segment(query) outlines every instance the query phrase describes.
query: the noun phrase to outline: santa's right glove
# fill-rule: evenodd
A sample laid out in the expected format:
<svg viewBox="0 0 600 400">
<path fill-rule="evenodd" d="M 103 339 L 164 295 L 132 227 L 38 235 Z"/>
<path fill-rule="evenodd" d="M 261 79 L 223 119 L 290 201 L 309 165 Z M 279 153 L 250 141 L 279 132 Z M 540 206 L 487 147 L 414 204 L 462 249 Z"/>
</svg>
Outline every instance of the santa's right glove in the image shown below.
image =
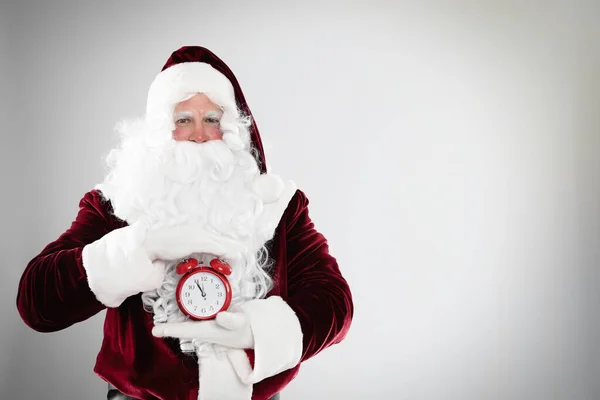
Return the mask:
<svg viewBox="0 0 600 400">
<path fill-rule="evenodd" d="M 190 256 L 196 253 L 201 253 L 208 254 L 231 261 L 241 258 L 248 250 L 245 245 L 235 240 L 207 230 L 204 224 L 198 223 L 189 223 L 180 225 L 168 227 L 152 228 L 147 232 L 144 246 L 149 255 L 152 260 L 157 259 L 166 261 L 179 260 Z"/>
<path fill-rule="evenodd" d="M 165 264 L 159 260 L 154 261 L 143 246 L 148 228 L 145 223 L 136 223 L 111 231 L 98 240 L 84 247 L 82 253 L 82 262 L 87 275 L 88 284 L 91 290 L 99 301 L 108 307 L 117 307 L 127 298 L 138 293 L 156 289 L 162 284 L 165 274 Z"/>
<path fill-rule="evenodd" d="M 82 259 L 87 275 L 89 287 L 99 301 L 108 307 L 117 307 L 128 297 L 139 293 L 156 289 L 162 284 L 165 274 L 165 262 L 185 258 L 195 253 L 206 253 L 232 261 L 241 257 L 247 250 L 244 245 L 232 239 L 208 231 L 199 224 L 187 224 L 173 227 L 151 228 L 145 223 L 138 222 L 110 232 L 100 239 L 83 248 Z"/>
</svg>

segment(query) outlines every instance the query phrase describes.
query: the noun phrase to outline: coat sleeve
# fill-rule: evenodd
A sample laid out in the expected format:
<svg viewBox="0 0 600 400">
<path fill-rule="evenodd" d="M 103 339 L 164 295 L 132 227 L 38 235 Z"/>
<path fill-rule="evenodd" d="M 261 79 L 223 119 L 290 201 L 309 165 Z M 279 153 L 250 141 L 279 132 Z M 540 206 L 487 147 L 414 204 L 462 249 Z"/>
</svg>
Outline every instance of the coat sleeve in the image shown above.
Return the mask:
<svg viewBox="0 0 600 400">
<path fill-rule="evenodd" d="M 61 330 L 93 316 L 105 308 L 96 298 L 89 288 L 85 271 L 82 262 L 82 250 L 84 246 L 99 239 L 111 230 L 103 205 L 104 201 L 97 190 L 86 193 L 79 203 L 79 212 L 69 228 L 59 238 L 48 245 L 28 263 L 20 279 L 16 302 L 18 311 L 25 324 L 39 332 L 53 332 Z"/>
<path fill-rule="evenodd" d="M 339 343 L 346 337 L 352 321 L 354 308 L 350 287 L 341 272 L 336 259 L 329 252 L 329 247 L 325 236 L 317 231 L 309 215 L 308 200 L 300 190 L 297 194 L 296 208 L 290 215 L 294 216 L 288 228 L 286 249 L 288 297 L 285 299 L 299 320 L 303 337 L 303 347 L 300 362 L 306 361 L 330 346 Z"/>
<path fill-rule="evenodd" d="M 346 280 L 343 276 L 336 260 L 329 252 L 329 247 L 325 236 L 317 231 L 309 215 L 307 198 L 301 191 L 297 191 L 284 215 L 280 229 L 285 229 L 285 240 L 274 245 L 279 246 L 278 255 L 285 264 L 278 284 L 287 285 L 287 294 L 278 299 L 268 298 L 261 313 L 257 312 L 252 317 L 264 319 L 263 327 L 270 327 L 270 331 L 264 335 L 268 340 L 268 345 L 262 345 L 262 349 L 245 350 L 248 366 L 237 368 L 245 363 L 239 357 L 233 361 L 243 381 L 253 383 L 253 399 L 266 399 L 282 390 L 297 375 L 301 363 L 313 357 L 325 349 L 342 341 L 347 335 L 353 318 L 354 308 L 351 290 Z M 278 373 L 271 375 L 263 373 L 256 377 L 257 369 L 268 370 L 257 366 L 260 356 L 264 360 L 270 356 L 296 360 L 292 367 L 288 360 L 286 369 L 280 368 Z M 294 332 L 301 331 L 301 338 Z M 299 354 L 291 357 L 285 354 Z M 269 299 L 275 300 L 268 304 Z M 296 346 L 302 347 L 295 351 Z"/>
</svg>

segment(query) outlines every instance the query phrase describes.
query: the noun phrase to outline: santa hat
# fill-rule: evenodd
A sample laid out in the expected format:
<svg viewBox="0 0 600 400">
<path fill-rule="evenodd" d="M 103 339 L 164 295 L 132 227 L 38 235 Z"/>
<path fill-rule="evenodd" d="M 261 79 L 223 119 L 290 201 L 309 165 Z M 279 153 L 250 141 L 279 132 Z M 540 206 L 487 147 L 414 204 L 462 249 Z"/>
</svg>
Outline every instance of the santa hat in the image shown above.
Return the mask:
<svg viewBox="0 0 600 400">
<path fill-rule="evenodd" d="M 152 125 L 172 124 L 173 109 L 177 103 L 196 93 L 204 93 L 214 102 L 224 108 L 225 112 L 236 115 L 240 112 L 251 118 L 250 132 L 252 145 L 258 152 L 258 162 L 262 173 L 266 172 L 264 152 L 258 129 L 236 77 L 228 66 L 218 57 L 208 49 L 198 46 L 184 46 L 173 52 L 151 85 L 148 93 L 146 111 L 146 118 Z"/>
</svg>

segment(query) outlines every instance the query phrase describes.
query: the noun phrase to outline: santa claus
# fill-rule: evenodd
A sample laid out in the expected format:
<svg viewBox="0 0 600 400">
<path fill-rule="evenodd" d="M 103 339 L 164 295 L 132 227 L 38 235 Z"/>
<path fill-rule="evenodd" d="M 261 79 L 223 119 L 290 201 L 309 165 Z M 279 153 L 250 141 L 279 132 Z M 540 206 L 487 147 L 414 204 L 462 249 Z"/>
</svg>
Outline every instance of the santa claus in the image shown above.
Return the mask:
<svg viewBox="0 0 600 400">
<path fill-rule="evenodd" d="M 308 214 L 308 199 L 292 182 L 267 172 L 259 132 L 234 74 L 217 56 L 203 47 L 184 47 L 175 51 L 151 84 L 144 118 L 123 121 L 119 126 L 120 144 L 108 157 L 108 172 L 104 181 L 81 198 L 79 213 L 70 228 L 29 262 L 21 278 L 17 300 L 18 309 L 25 323 L 39 332 L 56 332 L 106 310 L 103 341 L 94 370 L 123 398 L 175 400 L 264 400 L 275 398 L 298 373 L 301 363 L 346 337 L 354 313 L 350 289 L 328 249 L 326 238 L 316 230 Z M 178 286 L 183 272 L 177 267 L 190 260 L 209 266 L 214 259 L 227 267 L 228 305 L 209 319 L 192 318 L 179 301 Z M 207 295 L 198 283 L 201 296 Z"/>
</svg>

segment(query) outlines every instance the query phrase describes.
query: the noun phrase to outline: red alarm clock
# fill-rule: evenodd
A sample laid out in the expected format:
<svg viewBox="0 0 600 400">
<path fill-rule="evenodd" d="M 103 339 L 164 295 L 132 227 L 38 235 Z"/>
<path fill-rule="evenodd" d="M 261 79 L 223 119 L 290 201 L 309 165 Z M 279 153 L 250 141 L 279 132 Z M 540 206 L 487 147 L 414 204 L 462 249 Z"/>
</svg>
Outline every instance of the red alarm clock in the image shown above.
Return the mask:
<svg viewBox="0 0 600 400">
<path fill-rule="evenodd" d="M 176 293 L 177 304 L 180 310 L 192 320 L 207 320 L 215 318 L 217 313 L 227 310 L 231 302 L 232 296 L 231 286 L 227 278 L 231 273 L 231 269 L 230 265 L 219 259 L 213 259 L 209 264 L 210 266 L 202 265 L 195 257 L 182 262 L 178 265 L 176 270 L 178 274 L 183 274 L 177 286 Z"/>
</svg>

